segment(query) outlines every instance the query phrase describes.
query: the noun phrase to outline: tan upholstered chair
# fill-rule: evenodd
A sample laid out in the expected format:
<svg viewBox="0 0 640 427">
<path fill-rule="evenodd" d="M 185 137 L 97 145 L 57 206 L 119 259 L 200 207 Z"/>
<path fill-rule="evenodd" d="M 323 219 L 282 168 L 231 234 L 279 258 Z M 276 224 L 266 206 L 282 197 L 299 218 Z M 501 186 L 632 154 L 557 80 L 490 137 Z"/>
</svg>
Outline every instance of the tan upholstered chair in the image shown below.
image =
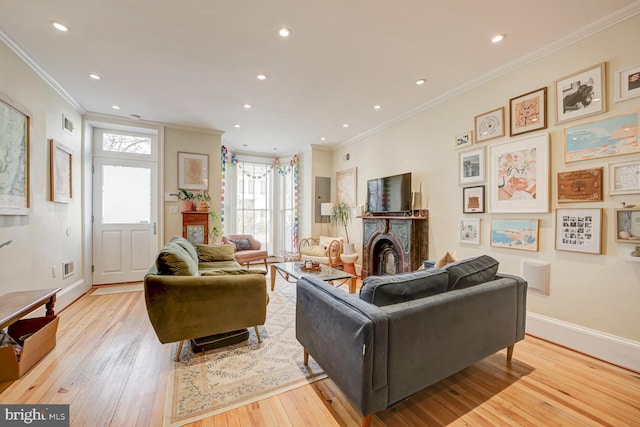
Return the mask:
<svg viewBox="0 0 640 427">
<path fill-rule="evenodd" d="M 239 264 L 249 266 L 249 262 L 263 260 L 266 269 L 268 270 L 268 266 L 267 261 L 268 255 L 267 251 L 261 249 L 261 243 L 251 235 L 247 234 L 235 234 L 233 235 L 227 235 L 222 237 L 222 243 L 225 244 L 232 243 L 236 245 L 235 258 Z M 249 246 L 245 249 L 240 249 L 244 243 L 246 245 L 247 241 Z"/>
<path fill-rule="evenodd" d="M 343 249 L 343 237 L 333 237 L 321 236 L 318 238 L 304 238 L 300 240 L 298 247 L 301 261 L 309 260 L 324 264 L 334 268 L 342 268 L 343 264 L 340 255 Z"/>
</svg>

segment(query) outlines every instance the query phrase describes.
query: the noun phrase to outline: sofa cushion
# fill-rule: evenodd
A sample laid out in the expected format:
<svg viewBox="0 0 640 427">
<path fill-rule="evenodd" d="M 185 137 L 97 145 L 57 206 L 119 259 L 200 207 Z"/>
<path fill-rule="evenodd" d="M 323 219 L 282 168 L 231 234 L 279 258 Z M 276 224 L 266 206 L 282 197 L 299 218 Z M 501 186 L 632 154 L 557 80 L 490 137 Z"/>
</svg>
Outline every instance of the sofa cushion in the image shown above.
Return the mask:
<svg viewBox="0 0 640 427">
<path fill-rule="evenodd" d="M 304 248 L 303 248 L 301 253 L 302 255 L 306 255 L 320 257 L 325 257 L 327 252 L 326 248 L 324 248 L 318 245 L 314 245 L 312 246 L 308 246 Z"/>
<path fill-rule="evenodd" d="M 250 250 L 251 248 L 251 244 L 249 240 L 250 239 L 229 239 L 235 246 L 235 250 L 237 251 L 246 250 Z"/>
<path fill-rule="evenodd" d="M 447 291 L 448 281 L 448 275 L 446 271 L 441 269 L 433 268 L 434 269 L 421 270 L 413 272 L 394 275 L 374 276 L 369 276 L 364 279 L 363 284 L 360 290 L 360 298 L 377 306 L 384 306 L 413 300 L 430 296 Z"/>
<path fill-rule="evenodd" d="M 198 259 L 197 251 L 194 245 L 185 238 L 178 236 L 173 236 L 170 242 L 174 243 L 182 247 L 189 255 L 197 265 Z"/>
<path fill-rule="evenodd" d="M 234 253 L 235 249 L 235 244 L 211 245 L 205 245 L 199 244 L 195 247 L 197 252 L 199 261 L 204 262 L 227 261 L 235 261 Z"/>
<path fill-rule="evenodd" d="M 448 290 L 461 289 L 494 280 L 499 266 L 499 262 L 490 256 L 483 255 L 478 257 L 466 259 L 446 265 L 443 269 L 448 272 L 449 281 L 448 282 Z"/>
<path fill-rule="evenodd" d="M 198 275 L 198 266 L 184 247 L 176 242 L 169 242 L 160 250 L 156 258 L 156 265 L 159 275 L 181 275 L 185 276 L 194 275 Z"/>
</svg>

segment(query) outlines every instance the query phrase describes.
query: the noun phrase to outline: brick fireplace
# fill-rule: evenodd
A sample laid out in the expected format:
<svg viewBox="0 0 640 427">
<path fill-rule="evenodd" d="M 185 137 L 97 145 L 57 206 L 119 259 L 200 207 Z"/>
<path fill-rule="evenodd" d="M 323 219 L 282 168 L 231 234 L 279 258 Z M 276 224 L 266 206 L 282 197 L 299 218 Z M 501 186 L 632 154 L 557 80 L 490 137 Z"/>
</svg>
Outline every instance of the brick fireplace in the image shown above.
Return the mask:
<svg viewBox="0 0 640 427">
<path fill-rule="evenodd" d="M 395 274 L 417 270 L 423 260 L 428 260 L 428 210 L 423 210 L 414 216 L 371 216 L 363 217 L 363 253 L 362 278 L 373 275 Z"/>
</svg>

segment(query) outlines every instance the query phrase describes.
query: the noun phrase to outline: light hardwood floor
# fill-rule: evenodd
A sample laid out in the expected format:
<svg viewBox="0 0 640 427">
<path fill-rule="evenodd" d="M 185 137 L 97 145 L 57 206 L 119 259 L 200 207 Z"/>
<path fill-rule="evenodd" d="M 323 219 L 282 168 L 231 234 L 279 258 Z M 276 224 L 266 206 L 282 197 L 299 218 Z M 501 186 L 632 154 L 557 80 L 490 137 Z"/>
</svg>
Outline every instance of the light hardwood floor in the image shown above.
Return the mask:
<svg viewBox="0 0 640 427">
<path fill-rule="evenodd" d="M 371 426 L 515 426 L 640 426 L 640 375 L 532 337 L 528 336 L 516 346 L 512 364 L 506 363 L 506 351 L 499 352 L 373 417 Z M 89 293 L 60 313 L 57 347 L 19 381 L 0 383 L 0 403 L 70 404 L 71 426 L 162 426 L 168 370 L 177 345 L 163 345 L 158 342 L 148 320 L 142 291 L 119 294 L 93 296 Z M 361 418 L 329 378 L 189 425 L 194 426 L 359 426 Z M 425 353 L 425 370 L 430 361 Z"/>
</svg>

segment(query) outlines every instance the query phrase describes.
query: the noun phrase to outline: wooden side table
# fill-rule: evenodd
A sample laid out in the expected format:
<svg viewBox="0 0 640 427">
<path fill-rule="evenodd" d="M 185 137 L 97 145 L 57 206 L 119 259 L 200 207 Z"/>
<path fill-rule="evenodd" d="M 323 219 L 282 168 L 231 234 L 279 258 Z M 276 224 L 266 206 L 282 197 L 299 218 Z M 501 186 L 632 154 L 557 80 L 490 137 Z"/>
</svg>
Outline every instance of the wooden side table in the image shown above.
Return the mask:
<svg viewBox="0 0 640 427">
<path fill-rule="evenodd" d="M 56 299 L 56 295 L 62 288 L 53 288 L 51 289 L 29 291 L 20 291 L 8 293 L 0 296 L 0 330 L 14 323 L 18 320 L 45 304 L 46 310 L 46 316 L 54 316 L 54 306 Z"/>
</svg>

